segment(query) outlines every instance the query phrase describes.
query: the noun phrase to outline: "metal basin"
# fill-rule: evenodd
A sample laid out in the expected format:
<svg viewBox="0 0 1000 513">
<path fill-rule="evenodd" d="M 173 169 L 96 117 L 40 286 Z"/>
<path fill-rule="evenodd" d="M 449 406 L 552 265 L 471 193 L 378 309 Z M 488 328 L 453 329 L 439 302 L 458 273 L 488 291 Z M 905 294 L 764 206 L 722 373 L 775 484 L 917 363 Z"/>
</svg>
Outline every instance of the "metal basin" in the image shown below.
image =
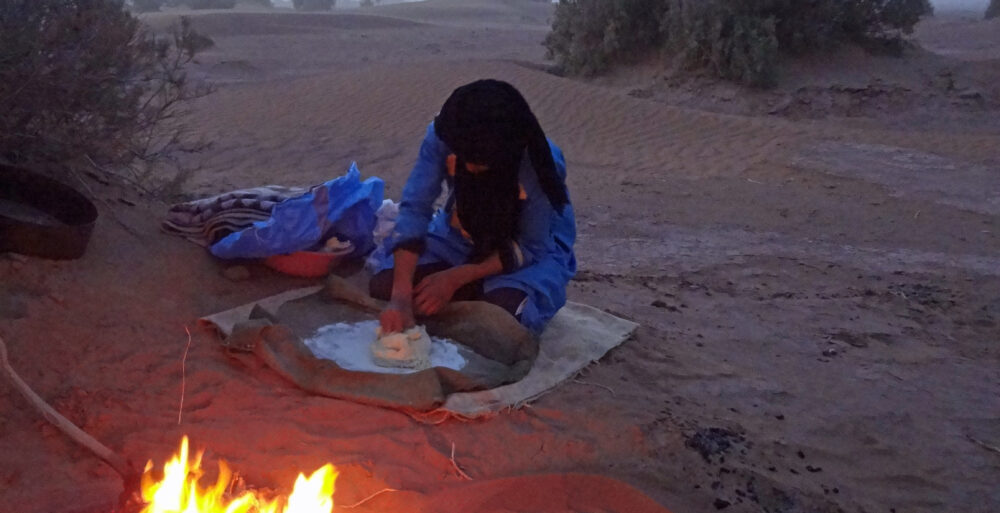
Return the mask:
<svg viewBox="0 0 1000 513">
<path fill-rule="evenodd" d="M 0 252 L 11 252 L 53 259 L 76 259 L 83 255 L 88 244 L 98 213 L 93 203 L 74 189 L 60 182 L 23 168 L 0 165 Z"/>
</svg>

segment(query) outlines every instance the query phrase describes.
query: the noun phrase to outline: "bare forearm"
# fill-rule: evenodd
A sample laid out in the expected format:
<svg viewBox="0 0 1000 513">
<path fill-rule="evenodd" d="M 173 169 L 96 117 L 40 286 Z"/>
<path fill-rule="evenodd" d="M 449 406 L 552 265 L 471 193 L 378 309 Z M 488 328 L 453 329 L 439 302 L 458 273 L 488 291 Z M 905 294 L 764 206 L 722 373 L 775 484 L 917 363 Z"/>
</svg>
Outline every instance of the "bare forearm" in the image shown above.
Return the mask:
<svg viewBox="0 0 1000 513">
<path fill-rule="evenodd" d="M 475 264 L 466 264 L 452 268 L 456 278 L 460 285 L 464 285 L 491 276 L 499 274 L 503 271 L 503 266 L 499 257 L 498 253 L 494 253 L 483 261 Z"/>
<path fill-rule="evenodd" d="M 400 249 L 393 252 L 394 260 L 393 283 L 391 298 L 393 300 L 411 300 L 413 292 L 413 280 L 419 255 L 411 250 Z"/>
</svg>

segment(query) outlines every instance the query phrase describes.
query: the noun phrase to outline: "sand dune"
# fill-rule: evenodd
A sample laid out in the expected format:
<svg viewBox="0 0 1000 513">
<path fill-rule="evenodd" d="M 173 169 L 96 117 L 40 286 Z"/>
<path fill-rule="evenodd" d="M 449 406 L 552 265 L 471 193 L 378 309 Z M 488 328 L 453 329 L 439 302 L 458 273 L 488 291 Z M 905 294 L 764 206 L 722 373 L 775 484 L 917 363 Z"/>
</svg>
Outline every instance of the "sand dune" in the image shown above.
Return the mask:
<svg viewBox="0 0 1000 513">
<path fill-rule="evenodd" d="M 929 19 L 918 25 L 915 35 L 924 47 L 936 53 L 969 61 L 994 61 L 1000 59 L 1000 20 L 996 19 L 989 20 L 967 17 L 944 16 Z"/>
</svg>

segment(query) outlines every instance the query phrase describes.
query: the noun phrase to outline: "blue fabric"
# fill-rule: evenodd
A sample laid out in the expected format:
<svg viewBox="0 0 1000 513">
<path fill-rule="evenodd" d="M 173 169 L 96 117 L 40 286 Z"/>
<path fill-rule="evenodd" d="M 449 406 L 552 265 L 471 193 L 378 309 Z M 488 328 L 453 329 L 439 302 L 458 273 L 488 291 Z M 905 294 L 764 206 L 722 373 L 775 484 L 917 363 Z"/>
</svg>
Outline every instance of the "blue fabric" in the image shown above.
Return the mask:
<svg viewBox="0 0 1000 513">
<path fill-rule="evenodd" d="M 378 178 L 369 178 L 362 183 L 357 165 L 353 162 L 347 174 L 314 187 L 302 195 L 282 202 L 275 206 L 268 220 L 256 222 L 250 227 L 227 236 L 210 247 L 211 253 L 220 258 L 258 258 L 304 250 L 314 249 L 333 236 L 351 241 L 355 249 L 350 256 L 359 256 L 368 253 L 374 247 L 373 232 L 376 221 L 375 213 L 383 201 L 384 181 Z"/>
<path fill-rule="evenodd" d="M 568 204 L 560 215 L 553 209 L 541 188 L 529 159 L 524 158 L 518 177 L 527 197 L 522 204 L 518 243 L 524 257 L 523 267 L 512 272 L 487 278 L 484 282 L 485 291 L 508 287 L 524 291 L 528 299 L 520 316 L 520 323 L 539 334 L 545 325 L 566 302 L 566 287 L 576 271 L 576 262 L 573 250 L 576 234 L 575 218 L 572 206 Z M 451 151 L 436 135 L 431 122 L 421 146 L 418 159 L 403 190 L 399 216 L 393 233 L 373 255 L 377 272 L 393 267 L 392 250 L 399 244 L 424 238 L 426 247 L 417 264 L 445 262 L 453 266 L 467 263 L 473 245 L 450 225 L 451 210 L 454 206 L 452 187 L 444 209 L 434 210 L 434 202 L 441 195 L 442 183 L 451 183 L 446 166 L 446 160 Z M 565 183 L 566 165 L 562 152 L 553 142 L 549 142 L 558 173 Z"/>
</svg>

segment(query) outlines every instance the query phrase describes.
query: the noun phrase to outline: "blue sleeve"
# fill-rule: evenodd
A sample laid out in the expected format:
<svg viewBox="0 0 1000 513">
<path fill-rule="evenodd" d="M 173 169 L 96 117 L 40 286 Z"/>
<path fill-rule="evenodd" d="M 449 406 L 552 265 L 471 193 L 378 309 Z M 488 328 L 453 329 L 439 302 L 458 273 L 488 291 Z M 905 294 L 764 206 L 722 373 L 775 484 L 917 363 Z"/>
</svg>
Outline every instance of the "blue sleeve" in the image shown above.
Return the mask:
<svg viewBox="0 0 1000 513">
<path fill-rule="evenodd" d="M 546 196 L 539 190 L 533 195 L 528 191 L 528 197 L 522 208 L 518 237 L 515 243 L 514 251 L 517 258 L 518 268 L 530 265 L 540 257 L 546 250 L 547 243 L 549 238 L 550 228 L 555 213 Z"/>
<path fill-rule="evenodd" d="M 542 190 L 533 169 L 522 175 L 522 182 L 527 198 L 522 207 L 518 236 L 509 249 L 509 255 L 501 255 L 506 273 L 526 267 L 542 258 L 546 253 L 557 251 L 556 243 L 553 239 L 561 217 L 550 204 L 548 198 Z M 551 145 L 557 171 L 564 181 L 566 176 L 565 161 L 558 147 Z"/>
<path fill-rule="evenodd" d="M 408 178 L 403 190 L 396 226 L 387 245 L 394 250 L 403 246 L 419 252 L 423 250 L 424 239 L 434 212 L 434 203 L 441 192 L 441 184 L 445 177 L 445 164 L 449 149 L 436 135 L 432 121 L 428 128 L 420 149 L 418 158 Z"/>
</svg>

